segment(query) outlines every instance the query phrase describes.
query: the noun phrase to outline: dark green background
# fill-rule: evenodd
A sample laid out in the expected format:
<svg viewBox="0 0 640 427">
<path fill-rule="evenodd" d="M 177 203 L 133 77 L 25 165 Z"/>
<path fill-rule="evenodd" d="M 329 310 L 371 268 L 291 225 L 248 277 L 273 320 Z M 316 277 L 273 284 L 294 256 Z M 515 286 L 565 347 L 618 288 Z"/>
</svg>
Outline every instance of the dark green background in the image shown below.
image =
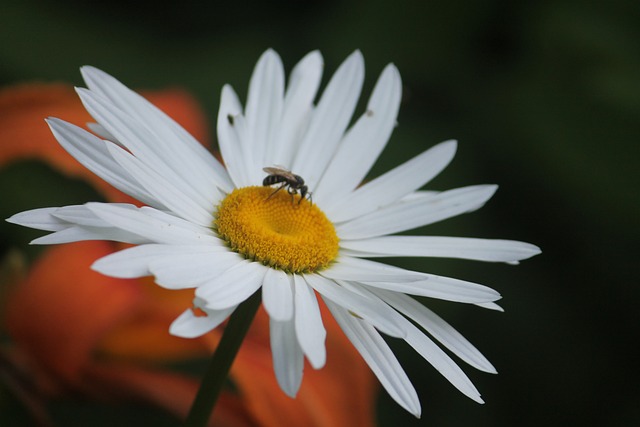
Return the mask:
<svg viewBox="0 0 640 427">
<path fill-rule="evenodd" d="M 543 254 L 517 267 L 473 262 L 429 260 L 396 260 L 402 265 L 491 285 L 502 293 L 504 314 L 459 305 L 428 302 L 481 348 L 501 373 L 497 377 L 466 369 L 488 403 L 480 406 L 463 397 L 405 345 L 392 343 L 419 392 L 423 408 L 423 420 L 416 420 L 381 393 L 378 412 L 381 425 L 494 426 L 640 425 L 637 340 L 639 283 L 635 269 L 639 240 L 640 34 L 640 3 L 636 1 L 413 1 L 287 1 L 253 4 L 186 1 L 164 5 L 150 1 L 112 1 L 90 6 L 87 1 L 4 1 L 0 3 L 0 84 L 24 81 L 62 81 L 81 84 L 78 67 L 87 63 L 102 68 L 134 88 L 155 89 L 179 85 L 194 93 L 205 109 L 211 124 L 215 123 L 220 88 L 228 81 L 244 96 L 254 62 L 268 46 L 280 52 L 287 70 L 307 51 L 321 49 L 326 65 L 325 79 L 354 48 L 362 49 L 366 62 L 365 100 L 384 64 L 394 61 L 402 74 L 405 93 L 398 126 L 389 146 L 375 168 L 377 174 L 442 140 L 456 137 L 460 142 L 457 159 L 430 187 L 439 190 L 476 183 L 500 183 L 500 191 L 482 211 L 420 230 L 424 233 L 518 239 L 541 245 Z M 27 207 L 87 201 L 87 191 L 81 184 L 57 194 L 51 187 L 51 171 L 31 163 L 0 172 L 1 213 L 4 217 Z M 130 406 L 111 408 L 65 401 L 51 407 L 58 425 L 135 425 L 142 418 L 157 425 L 178 425 L 146 408 Z M 4 223 L 0 226 L 3 248 L 24 248 L 28 234 Z M 0 407 L 8 421 L 7 411 L 16 412 L 6 400 Z"/>
</svg>

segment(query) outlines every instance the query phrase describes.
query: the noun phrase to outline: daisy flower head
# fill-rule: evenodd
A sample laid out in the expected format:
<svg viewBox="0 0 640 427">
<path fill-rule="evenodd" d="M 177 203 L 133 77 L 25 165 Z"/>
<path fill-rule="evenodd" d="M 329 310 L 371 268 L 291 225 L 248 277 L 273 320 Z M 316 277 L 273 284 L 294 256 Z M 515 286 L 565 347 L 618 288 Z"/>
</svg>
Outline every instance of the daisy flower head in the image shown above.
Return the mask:
<svg viewBox="0 0 640 427">
<path fill-rule="evenodd" d="M 264 308 L 270 316 L 270 336 L 275 374 L 283 392 L 295 397 L 302 380 L 305 357 L 315 370 L 326 364 L 325 335 L 318 298 L 322 299 L 343 330 L 393 399 L 416 416 L 420 416 L 420 403 L 412 384 L 380 333 L 405 340 L 460 391 L 477 402 L 482 402 L 479 392 L 442 346 L 471 366 L 486 372 L 496 372 L 488 360 L 456 330 L 409 295 L 473 304 L 497 311 L 498 292 L 480 284 L 395 267 L 369 259 L 381 257 L 446 257 L 513 263 L 540 253 L 535 245 L 515 241 L 452 237 L 393 235 L 478 209 L 496 192 L 495 185 L 474 185 L 441 192 L 421 191 L 422 187 L 446 167 L 456 152 L 456 141 L 444 141 L 371 181 L 362 182 L 388 141 L 398 116 L 402 85 L 398 70 L 391 63 L 382 71 L 364 111 L 349 128 L 364 80 L 364 59 L 358 50 L 347 58 L 330 79 L 321 96 L 317 96 L 324 66 L 320 52 L 310 52 L 294 67 L 286 83 L 282 60 L 270 49 L 261 56 L 252 75 L 244 108 L 231 86 L 223 86 L 216 130 L 224 165 L 168 116 L 111 76 L 90 66 L 81 68 L 87 88 L 76 89 L 84 105 L 96 122 L 88 125 L 93 133 L 56 118 L 46 119 L 56 139 L 79 162 L 119 190 L 137 199 L 141 205 L 104 203 L 37 209 L 15 215 L 7 221 L 53 232 L 32 242 L 39 244 L 55 244 L 85 240 L 112 240 L 135 245 L 97 260 L 92 268 L 106 275 L 123 278 L 154 276 L 158 285 L 171 289 L 195 288 L 194 303 L 170 325 L 170 333 L 185 337 L 201 336 L 221 324 L 244 301 L 260 289 Z"/>
</svg>

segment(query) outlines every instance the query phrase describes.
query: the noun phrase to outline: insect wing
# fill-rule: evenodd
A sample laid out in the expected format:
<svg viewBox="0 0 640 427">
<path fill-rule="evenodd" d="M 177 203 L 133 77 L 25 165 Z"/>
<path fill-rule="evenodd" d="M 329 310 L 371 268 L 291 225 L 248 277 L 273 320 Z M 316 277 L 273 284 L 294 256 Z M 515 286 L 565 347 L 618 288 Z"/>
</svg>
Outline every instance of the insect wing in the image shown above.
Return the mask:
<svg viewBox="0 0 640 427">
<path fill-rule="evenodd" d="M 296 176 L 289 171 L 285 169 L 283 169 L 276 167 L 265 167 L 264 166 L 263 171 L 271 175 L 275 175 L 283 177 L 287 179 L 288 180 L 295 182 L 297 181 Z"/>
</svg>

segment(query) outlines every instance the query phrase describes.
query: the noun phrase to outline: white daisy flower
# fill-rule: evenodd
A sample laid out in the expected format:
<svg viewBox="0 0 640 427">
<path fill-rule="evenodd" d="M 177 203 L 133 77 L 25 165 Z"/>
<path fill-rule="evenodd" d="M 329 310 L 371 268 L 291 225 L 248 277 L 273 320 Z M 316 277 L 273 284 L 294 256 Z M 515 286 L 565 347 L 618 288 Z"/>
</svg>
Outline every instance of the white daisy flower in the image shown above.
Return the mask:
<svg viewBox="0 0 640 427">
<path fill-rule="evenodd" d="M 495 373 L 493 365 L 471 344 L 440 317 L 407 295 L 414 295 L 471 304 L 498 310 L 499 293 L 480 284 L 399 268 L 366 259 L 377 257 L 446 257 L 513 263 L 540 253 L 536 246 L 516 241 L 452 237 L 391 235 L 478 209 L 496 192 L 496 185 L 476 185 L 440 192 L 419 190 L 450 163 L 456 150 L 456 141 L 443 142 L 371 181 L 362 182 L 386 144 L 396 123 L 403 85 L 395 65 L 388 65 L 381 74 L 363 114 L 348 128 L 364 81 L 364 61 L 359 50 L 348 57 L 333 76 L 316 105 L 314 101 L 321 81 L 323 61 L 319 51 L 311 52 L 294 67 L 287 85 L 281 59 L 270 49 L 261 56 L 252 76 L 244 109 L 231 86 L 223 87 L 217 129 L 224 166 L 169 117 L 108 74 L 89 66 L 81 69 L 88 89 L 76 89 L 85 107 L 98 123 L 89 125 L 95 135 L 55 117 L 46 120 L 58 141 L 76 159 L 107 182 L 140 201 L 145 206 L 105 203 L 38 209 L 16 214 L 7 221 L 53 232 L 32 242 L 38 244 L 55 244 L 85 240 L 111 240 L 138 245 L 97 260 L 92 268 L 109 276 L 129 278 L 153 275 L 160 286 L 171 289 L 195 288 L 194 309 L 188 308 L 170 327 L 171 334 L 196 338 L 221 324 L 239 304 L 261 288 L 263 305 L 270 317 L 270 333 L 275 373 L 283 392 L 295 397 L 302 379 L 304 357 L 315 370 L 325 365 L 325 333 L 317 299 L 318 294 L 393 399 L 417 417 L 421 407 L 415 389 L 380 333 L 405 340 L 460 391 L 481 404 L 480 394 L 462 370 L 435 342 L 478 370 Z"/>
</svg>

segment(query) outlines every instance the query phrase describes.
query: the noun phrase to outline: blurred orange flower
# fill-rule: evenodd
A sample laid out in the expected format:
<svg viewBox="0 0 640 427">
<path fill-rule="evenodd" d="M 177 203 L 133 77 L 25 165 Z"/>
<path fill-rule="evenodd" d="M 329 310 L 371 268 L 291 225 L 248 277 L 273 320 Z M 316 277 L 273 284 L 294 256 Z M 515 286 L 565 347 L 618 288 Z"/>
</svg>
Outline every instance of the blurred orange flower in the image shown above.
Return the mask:
<svg viewBox="0 0 640 427">
<path fill-rule="evenodd" d="M 2 350 L 3 375 L 8 387 L 31 411 L 36 421 L 43 425 L 48 423 L 41 401 L 71 392 L 105 400 L 129 399 L 154 404 L 182 419 L 187 413 L 199 384 L 197 379 L 166 369 L 165 363 L 209 357 L 220 337 L 219 329 L 193 341 L 168 335 L 169 324 L 192 302 L 192 291 L 168 291 L 154 285 L 150 279 L 126 280 L 103 276 L 88 268 L 94 261 L 122 247 L 114 243 L 91 241 L 58 246 L 47 250 L 33 265 L 26 276 L 14 283 L 4 306 L 3 328 L 12 339 L 12 345 Z M 212 418 L 213 424 L 223 426 L 281 426 L 285 425 L 334 426 L 373 425 L 373 406 L 377 386 L 370 371 L 335 322 L 322 306 L 327 336 L 327 365 L 321 370 L 307 369 L 302 386 L 295 401 L 281 392 L 274 375 L 268 336 L 268 316 L 260 310 L 233 365 L 230 378 L 236 389 L 223 393 Z M 70 86 L 38 84 L 0 90 L 0 167 L 19 160 L 32 159 L 44 161 L 62 174 L 86 180 L 110 201 L 132 201 L 81 166 L 58 145 L 42 118 L 56 115 L 81 126 L 91 120 Z M 155 104 L 175 119 L 201 141 L 209 140 L 204 118 L 191 96 L 179 90 L 144 94 Z"/>
</svg>

